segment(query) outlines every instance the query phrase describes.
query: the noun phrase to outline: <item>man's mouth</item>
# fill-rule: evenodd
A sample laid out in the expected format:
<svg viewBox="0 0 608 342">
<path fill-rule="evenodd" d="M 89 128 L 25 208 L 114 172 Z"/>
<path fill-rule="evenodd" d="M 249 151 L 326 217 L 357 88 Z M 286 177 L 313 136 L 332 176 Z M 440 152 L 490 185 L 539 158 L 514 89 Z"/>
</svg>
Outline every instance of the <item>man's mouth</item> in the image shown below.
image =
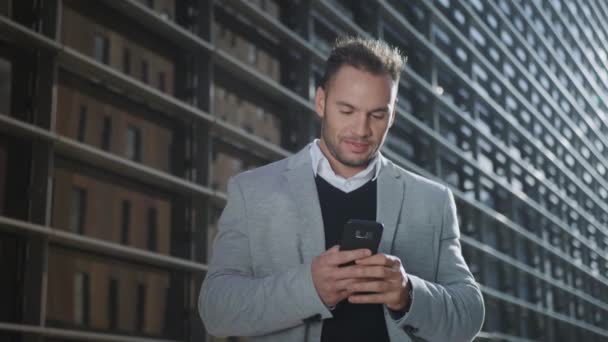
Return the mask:
<svg viewBox="0 0 608 342">
<path fill-rule="evenodd" d="M 370 145 L 369 143 L 361 142 L 350 140 L 344 140 L 345 143 L 349 146 L 351 151 L 357 153 L 362 153 L 367 151 Z"/>
</svg>

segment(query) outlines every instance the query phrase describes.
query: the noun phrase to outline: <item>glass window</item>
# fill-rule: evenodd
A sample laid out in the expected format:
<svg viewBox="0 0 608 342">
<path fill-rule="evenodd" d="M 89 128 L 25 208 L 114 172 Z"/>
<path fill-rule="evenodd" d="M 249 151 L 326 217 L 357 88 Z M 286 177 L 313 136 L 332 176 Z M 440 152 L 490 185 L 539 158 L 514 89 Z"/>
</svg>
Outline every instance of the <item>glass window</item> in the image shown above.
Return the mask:
<svg viewBox="0 0 608 342">
<path fill-rule="evenodd" d="M 118 279 L 114 278 L 109 278 L 108 295 L 108 304 L 107 317 L 108 321 L 109 329 L 116 329 L 118 325 L 120 311 L 119 302 L 119 283 Z"/>
<path fill-rule="evenodd" d="M 233 33 L 230 36 L 230 46 L 231 48 L 235 48 L 237 44 L 237 42 L 238 36 Z"/>
<path fill-rule="evenodd" d="M 172 93 L 171 81 L 174 77 L 175 64 L 173 60 L 174 54 L 168 52 L 170 42 L 158 39 L 156 35 L 142 26 L 134 27 L 128 24 L 130 19 L 100 3 L 89 3 L 85 4 L 79 1 L 66 1 L 62 8 L 61 39 L 62 43 L 82 53 L 89 55 L 98 61 L 126 74 L 135 76 L 143 82 L 147 83 L 153 78 L 156 83 L 156 70 L 162 70 L 166 73 L 167 85 L 167 90 Z M 173 16 L 175 9 L 175 0 L 166 0 L 160 5 Z"/>
<path fill-rule="evenodd" d="M 145 324 L 146 298 L 146 285 L 143 283 L 139 283 L 137 286 L 136 296 L 135 319 L 135 331 L 140 332 L 144 332 L 145 328 L 146 328 Z"/>
<path fill-rule="evenodd" d="M 166 91 L 165 78 L 165 73 L 161 71 L 158 75 L 158 87 L 160 91 L 164 92 Z"/>
<path fill-rule="evenodd" d="M 109 42 L 108 38 L 104 35 L 100 33 L 95 33 L 94 38 L 94 50 L 93 57 L 99 62 L 104 64 L 108 64 L 109 60 Z"/>
<path fill-rule="evenodd" d="M 129 228 L 131 220 L 131 203 L 127 200 L 123 200 L 121 208 L 121 244 L 129 244 L 129 233 L 130 229 Z"/>
<path fill-rule="evenodd" d="M 152 337 L 183 341 L 192 339 L 185 337 L 195 333 L 201 326 L 196 310 L 196 300 L 201 281 L 190 282 L 191 276 L 176 270 L 170 270 L 127 261 L 97 254 L 90 254 L 77 250 L 51 245 L 49 249 L 48 268 L 48 300 L 46 308 L 47 325 L 51 327 L 76 327 L 86 330 L 124 335 Z M 193 317 L 192 330 L 183 328 L 184 320 L 175 318 L 179 317 Z"/>
<path fill-rule="evenodd" d="M 85 138 L 87 123 L 87 107 L 83 105 L 80 108 L 80 110 L 78 124 L 77 140 L 83 142 L 84 142 Z"/>
<path fill-rule="evenodd" d="M 126 145 L 126 157 L 132 160 L 137 161 L 141 161 L 141 133 L 140 129 L 134 126 L 129 126 L 127 130 Z"/>
<path fill-rule="evenodd" d="M 276 40 L 266 34 L 262 35 L 245 31 L 246 26 L 234 25 L 228 21 L 224 22 L 223 17 L 217 16 L 213 24 L 214 28 L 214 35 L 213 39 L 216 43 L 217 47 L 225 51 L 241 61 L 251 66 L 257 71 L 278 82 L 280 81 L 280 59 L 277 53 L 279 47 Z M 267 10 L 265 13 L 269 14 Z"/>
<path fill-rule="evenodd" d="M 479 47 L 485 47 L 486 43 L 486 41 L 482 33 L 476 28 L 472 26 L 470 27 L 470 31 L 469 33 L 472 40 Z"/>
<path fill-rule="evenodd" d="M 171 150 L 175 132 L 181 128 L 181 123 L 149 108 L 140 105 L 122 97 L 115 92 L 87 83 L 76 77 L 61 74 L 57 94 L 57 130 L 60 134 L 75 139 L 79 139 L 79 124 L 81 138 L 84 132 L 84 142 L 106 151 L 141 163 L 166 172 L 179 172 L 180 168 L 171 168 Z M 165 87 L 171 87 L 168 78 Z"/>
<path fill-rule="evenodd" d="M 123 177 L 117 178 L 104 172 L 93 171 L 72 161 L 58 158 L 54 172 L 52 227 L 59 229 L 68 230 L 91 237 L 146 250 L 150 247 L 155 252 L 167 255 L 172 252 L 181 257 L 188 257 L 189 244 L 193 241 L 183 241 L 180 248 L 170 251 L 171 244 L 173 203 L 171 201 L 171 196 L 147 185 L 131 182 Z M 70 208 L 70 201 L 64 204 L 63 196 L 73 191 Z M 186 229 L 185 224 L 179 227 L 180 231 Z"/>
<path fill-rule="evenodd" d="M 247 61 L 252 65 L 256 63 L 257 61 L 258 54 L 257 50 L 256 45 L 250 43 L 248 44 L 248 48 Z"/>
<path fill-rule="evenodd" d="M 157 249 L 157 209 L 153 207 L 148 209 L 148 242 L 147 242 L 149 250 L 154 251 Z"/>
<path fill-rule="evenodd" d="M 445 181 L 455 187 L 458 187 L 462 181 L 460 174 L 461 167 L 458 162 L 457 158 L 442 151 L 440 155 L 441 167 L 440 173 L 441 171 L 440 177 Z"/>
<path fill-rule="evenodd" d="M 112 128 L 112 124 L 111 117 L 109 116 L 104 116 L 102 123 L 101 136 L 101 148 L 106 151 L 110 150 L 111 134 Z"/>
<path fill-rule="evenodd" d="M 470 2 L 474 9 L 478 11 L 478 12 L 482 12 L 483 10 L 483 5 L 481 1 L 479 0 L 471 0 Z"/>
<path fill-rule="evenodd" d="M 73 187 L 71 194 L 71 200 L 69 222 L 69 227 L 70 231 L 80 234 L 84 234 L 85 230 L 85 221 L 87 205 L 87 197 L 86 190 L 82 188 L 78 187 Z"/>
<path fill-rule="evenodd" d="M 257 96 L 244 88 L 226 75 L 226 78 L 221 77 L 214 85 L 213 100 L 215 109 L 214 114 L 252 134 L 260 137 L 276 145 L 285 144 L 283 136 L 289 136 L 288 132 L 292 132 L 295 127 L 284 128 L 284 119 L 275 113 L 280 113 L 282 110 L 273 103 L 263 101 L 261 96 Z M 261 116 L 261 120 L 257 118 Z"/>
<path fill-rule="evenodd" d="M 11 93 L 12 71 L 12 67 L 11 63 L 7 60 L 0 58 L 0 113 L 5 114 L 9 114 L 11 105 Z"/>
<path fill-rule="evenodd" d="M 141 81 L 145 83 L 148 83 L 149 79 L 148 74 L 148 62 L 145 60 L 144 59 L 141 63 Z"/>
<path fill-rule="evenodd" d="M 74 274 L 74 291 L 73 293 L 74 297 L 73 301 L 74 305 L 73 312 L 74 310 L 74 322 L 81 325 L 85 326 L 89 326 L 90 316 L 90 286 L 89 275 L 84 272 L 78 272 Z"/>
<path fill-rule="evenodd" d="M 130 51 L 128 47 L 125 47 L 123 51 L 123 72 L 128 75 L 132 74 L 131 73 L 131 55 Z"/>
<path fill-rule="evenodd" d="M 434 172 L 434 164 L 432 160 L 432 156 L 427 152 L 433 149 L 433 143 L 430 139 L 416 131 L 417 134 L 411 136 L 409 140 L 414 148 L 414 152 L 411 161 L 412 161 L 419 166 L 430 172 Z"/>
</svg>

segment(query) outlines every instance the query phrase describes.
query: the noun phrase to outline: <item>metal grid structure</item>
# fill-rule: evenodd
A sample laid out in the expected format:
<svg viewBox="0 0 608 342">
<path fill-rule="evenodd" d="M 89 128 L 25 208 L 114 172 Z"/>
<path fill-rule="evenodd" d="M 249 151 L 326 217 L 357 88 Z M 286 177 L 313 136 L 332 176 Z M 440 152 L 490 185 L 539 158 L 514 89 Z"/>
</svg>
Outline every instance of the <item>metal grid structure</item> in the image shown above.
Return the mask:
<svg viewBox="0 0 608 342">
<path fill-rule="evenodd" d="M 196 312 L 196 300 L 217 218 L 225 201 L 225 179 L 236 172 L 290 155 L 317 135 L 319 128 L 311 101 L 330 42 L 341 33 L 378 37 L 402 48 L 409 60 L 400 84 L 397 118 L 383 153 L 404 168 L 450 185 L 458 205 L 464 255 L 482 288 L 488 312 L 479 340 L 537 341 L 608 341 L 608 123 L 608 5 L 604 1 L 524 0 L 383 0 L 355 2 L 334 0 L 245 1 L 181 0 L 97 0 L 84 3 L 72 0 L 4 0 L 0 8 L 0 139 L 0 251 L 3 279 L 0 286 L 0 340 L 209 341 Z"/>
</svg>

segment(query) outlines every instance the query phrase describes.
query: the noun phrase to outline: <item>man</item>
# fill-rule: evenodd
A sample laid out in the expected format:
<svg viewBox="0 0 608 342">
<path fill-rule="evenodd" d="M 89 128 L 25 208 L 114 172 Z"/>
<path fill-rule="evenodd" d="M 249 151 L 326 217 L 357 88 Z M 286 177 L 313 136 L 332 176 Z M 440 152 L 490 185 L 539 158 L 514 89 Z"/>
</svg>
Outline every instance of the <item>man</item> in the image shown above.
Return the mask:
<svg viewBox="0 0 608 342">
<path fill-rule="evenodd" d="M 230 336 L 249 336 L 255 341 L 468 341 L 479 332 L 483 321 L 484 309 L 482 296 L 461 254 L 455 204 L 451 191 L 446 187 L 399 168 L 378 153 L 395 118 L 395 103 L 403 59 L 399 51 L 380 41 L 346 37 L 336 43 L 325 66 L 325 75 L 316 93 L 315 106 L 322 123 L 321 137 L 293 156 L 233 177 L 228 185 L 228 202 L 219 221 L 219 231 L 199 300 L 199 311 L 208 331 L 213 335 Z M 340 251 L 338 246 L 345 221 L 353 219 L 372 219 L 384 224 L 384 229 L 378 253 L 373 256 L 369 250 Z M 355 265 L 339 267 L 354 260 Z"/>
</svg>

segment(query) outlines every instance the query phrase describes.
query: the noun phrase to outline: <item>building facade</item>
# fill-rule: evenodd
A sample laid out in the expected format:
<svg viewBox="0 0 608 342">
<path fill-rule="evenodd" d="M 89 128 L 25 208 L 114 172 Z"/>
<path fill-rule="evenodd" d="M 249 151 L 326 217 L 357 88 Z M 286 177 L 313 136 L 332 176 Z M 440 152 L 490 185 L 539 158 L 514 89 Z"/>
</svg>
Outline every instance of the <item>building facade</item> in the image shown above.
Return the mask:
<svg viewBox="0 0 608 342">
<path fill-rule="evenodd" d="M 238 173 L 290 155 L 318 136 L 319 126 L 312 101 L 325 58 L 335 37 L 346 34 L 381 38 L 401 49 L 409 58 L 400 82 L 397 114 L 383 153 L 402 167 L 450 186 L 458 206 L 463 253 L 484 294 L 487 315 L 478 341 L 608 341 L 608 25 L 608 4 L 601 0 L 570 1 L 558 0 L 386 0 L 364 1 L 322 0 L 91 0 L 4 0 L 0 2 L 0 301 L 0 341 L 140 341 L 144 340 L 195 341 L 244 340 L 236 338 L 218 339 L 207 335 L 197 312 L 197 300 L 218 218 L 225 203 L 228 178 Z"/>
</svg>

